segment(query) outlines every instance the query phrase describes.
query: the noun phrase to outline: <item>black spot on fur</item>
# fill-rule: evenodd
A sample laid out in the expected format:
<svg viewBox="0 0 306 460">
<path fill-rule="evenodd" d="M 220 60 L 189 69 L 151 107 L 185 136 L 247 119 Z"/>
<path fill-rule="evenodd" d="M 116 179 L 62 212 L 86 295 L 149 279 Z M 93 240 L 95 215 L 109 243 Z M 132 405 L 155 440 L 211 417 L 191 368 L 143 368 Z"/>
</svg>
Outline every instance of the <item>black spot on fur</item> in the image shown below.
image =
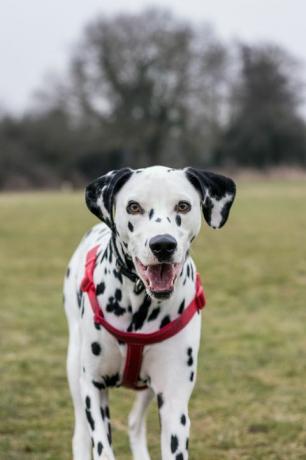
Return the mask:
<svg viewBox="0 0 306 460">
<path fill-rule="evenodd" d="M 109 444 L 112 445 L 112 434 L 111 425 L 112 424 L 108 423 L 108 433 L 107 435 Z"/>
<path fill-rule="evenodd" d="M 149 212 L 149 219 L 153 219 L 152 218 L 154 214 L 154 209 L 152 208 Z"/>
<path fill-rule="evenodd" d="M 93 342 L 91 345 L 92 353 L 97 356 L 100 355 L 101 351 L 101 347 L 99 343 L 97 342 Z"/>
<path fill-rule="evenodd" d="M 161 409 L 162 405 L 163 407 L 164 402 L 163 395 L 162 393 L 158 393 L 157 396 L 157 404 L 159 409 Z"/>
<path fill-rule="evenodd" d="M 178 437 L 175 435 L 171 435 L 171 452 L 174 453 L 175 453 L 178 448 Z"/>
<path fill-rule="evenodd" d="M 210 197 L 208 196 L 206 196 L 205 201 L 205 208 L 204 215 L 207 222 L 210 223 L 211 221 L 211 217 L 212 211 L 214 206 L 212 201 Z"/>
<path fill-rule="evenodd" d="M 184 460 L 184 457 L 182 453 L 180 453 L 176 455 L 175 460 Z"/>
<path fill-rule="evenodd" d="M 128 228 L 132 233 L 134 231 L 134 227 L 131 222 L 128 222 Z"/>
<path fill-rule="evenodd" d="M 188 452 L 189 446 L 189 438 L 187 438 L 186 441 L 186 449 Z"/>
<path fill-rule="evenodd" d="M 66 273 L 66 277 L 68 278 L 70 274 L 70 267 L 68 267 Z"/>
<path fill-rule="evenodd" d="M 110 240 L 109 245 L 109 259 L 108 259 L 110 263 L 112 263 L 113 255 L 113 251 L 112 240 Z"/>
<path fill-rule="evenodd" d="M 190 346 L 187 350 L 188 358 L 189 356 L 187 363 L 188 366 L 192 366 L 194 361 L 193 360 L 192 353 L 192 349 Z"/>
<path fill-rule="evenodd" d="M 106 311 L 109 312 L 113 313 L 117 316 L 122 316 L 126 311 L 126 309 L 120 306 L 118 299 L 114 299 L 114 297 L 112 296 L 110 297 L 109 297 L 107 306 L 106 307 Z M 114 295 L 121 296 L 121 290 L 117 289 Z M 119 293 L 120 291 L 120 295 Z"/>
<path fill-rule="evenodd" d="M 95 322 L 94 325 L 97 330 L 100 330 L 101 328 L 100 324 L 99 324 Z"/>
<path fill-rule="evenodd" d="M 97 296 L 103 294 L 105 290 L 105 284 L 106 283 L 103 282 L 99 283 L 96 287 L 96 294 Z"/>
<path fill-rule="evenodd" d="M 160 307 L 156 307 L 151 313 L 148 318 L 148 321 L 152 321 L 156 319 L 158 316 L 160 312 Z"/>
<path fill-rule="evenodd" d="M 132 320 L 128 328 L 129 333 L 130 332 L 134 330 L 139 330 L 143 325 L 147 317 L 149 308 L 151 304 L 151 298 L 147 295 L 146 294 L 143 302 L 140 306 L 138 310 L 133 314 Z"/>
<path fill-rule="evenodd" d="M 77 303 L 79 308 L 81 308 L 82 303 L 83 293 L 81 290 L 78 290 L 77 295 Z"/>
<path fill-rule="evenodd" d="M 191 276 L 192 281 L 194 281 L 194 270 L 192 264 L 190 264 Z"/>
<path fill-rule="evenodd" d="M 87 420 L 92 430 L 93 432 L 95 428 L 95 423 L 93 418 L 92 417 L 90 409 L 91 405 L 91 402 L 89 397 L 87 396 L 85 400 L 86 405 L 86 409 L 85 410 Z"/>
<path fill-rule="evenodd" d="M 105 415 L 103 407 L 100 408 L 100 409 L 102 420 L 106 419 L 105 418 Z"/>
<path fill-rule="evenodd" d="M 194 372 L 191 372 L 190 375 L 190 381 L 193 382 L 194 378 Z"/>
<path fill-rule="evenodd" d="M 190 267 L 188 263 L 187 268 L 187 276 L 189 279 L 190 275 Z"/>
<path fill-rule="evenodd" d="M 167 216 L 167 220 L 171 223 L 171 219 L 168 217 Z"/>
<path fill-rule="evenodd" d="M 101 262 L 105 259 L 109 258 L 108 257 L 108 247 L 106 247 L 106 248 L 101 259 Z"/>
<path fill-rule="evenodd" d="M 107 405 L 105 408 L 105 414 L 108 419 L 110 419 L 110 413 L 109 408 Z"/>
<path fill-rule="evenodd" d="M 165 316 L 161 322 L 160 327 L 161 328 L 165 326 L 169 323 L 170 323 L 170 318 L 168 314 L 167 316 Z"/>
<path fill-rule="evenodd" d="M 118 279 L 121 284 L 122 284 L 123 281 L 121 272 L 120 272 L 115 269 L 113 269 L 113 274 L 116 279 Z"/>
<path fill-rule="evenodd" d="M 105 389 L 105 385 L 104 382 L 98 382 L 94 380 L 92 382 L 94 386 L 100 390 Z"/>
<path fill-rule="evenodd" d="M 186 425 L 186 418 L 185 414 L 182 414 L 181 419 L 181 423 L 182 425 Z"/>
<path fill-rule="evenodd" d="M 98 456 L 99 455 L 101 455 L 103 450 L 103 446 L 101 442 L 98 442 L 97 447 Z"/>
<path fill-rule="evenodd" d="M 181 216 L 180 215 L 176 215 L 175 221 L 176 221 L 177 226 L 181 226 Z"/>
<path fill-rule="evenodd" d="M 163 220 L 161 218 L 157 218 L 155 221 L 155 222 L 159 223 Z"/>
<path fill-rule="evenodd" d="M 116 289 L 115 293 L 115 297 L 117 301 L 120 301 L 122 298 L 122 293 L 120 289 Z"/>
<path fill-rule="evenodd" d="M 180 314 L 184 311 L 185 303 L 185 299 L 181 302 L 178 312 Z"/>
<path fill-rule="evenodd" d="M 107 375 L 103 377 L 106 387 L 113 387 L 117 385 L 119 381 L 120 377 L 119 378 L 119 373 L 115 373 L 117 374 L 110 376 Z"/>
</svg>

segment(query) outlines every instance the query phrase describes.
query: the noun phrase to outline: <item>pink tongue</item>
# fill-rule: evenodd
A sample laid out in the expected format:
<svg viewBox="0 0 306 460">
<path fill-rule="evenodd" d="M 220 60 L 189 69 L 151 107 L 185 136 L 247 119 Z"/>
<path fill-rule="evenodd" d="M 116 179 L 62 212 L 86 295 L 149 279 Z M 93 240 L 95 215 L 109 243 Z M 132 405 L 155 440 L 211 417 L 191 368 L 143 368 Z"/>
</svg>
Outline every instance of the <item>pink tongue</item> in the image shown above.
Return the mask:
<svg viewBox="0 0 306 460">
<path fill-rule="evenodd" d="M 167 291 L 172 289 L 172 283 L 174 276 L 174 267 L 170 264 L 160 264 L 154 265 L 149 266 L 147 271 L 147 275 L 150 281 L 150 288 L 154 291 Z"/>
</svg>

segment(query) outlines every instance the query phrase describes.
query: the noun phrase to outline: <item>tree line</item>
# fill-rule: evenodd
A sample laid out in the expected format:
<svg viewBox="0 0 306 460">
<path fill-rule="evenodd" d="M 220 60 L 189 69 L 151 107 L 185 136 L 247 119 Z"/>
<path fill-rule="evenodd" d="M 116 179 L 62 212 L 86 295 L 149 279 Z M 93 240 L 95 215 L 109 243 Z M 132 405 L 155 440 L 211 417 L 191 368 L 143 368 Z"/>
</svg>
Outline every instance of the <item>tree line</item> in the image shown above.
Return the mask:
<svg viewBox="0 0 306 460">
<path fill-rule="evenodd" d="M 243 167 L 264 168 L 281 165 L 306 167 L 306 125 L 301 113 L 303 90 L 299 64 L 287 51 L 273 44 L 224 44 L 210 25 L 196 25 L 183 21 L 166 11 L 151 9 L 138 14 L 121 14 L 117 16 L 96 18 L 87 25 L 71 55 L 67 72 L 56 80 L 43 83 L 34 102 L 22 116 L 3 113 L 0 117 L 0 188 L 55 187 L 65 184 L 77 186 L 108 170 L 124 166 L 141 167 L 158 163 L 178 167 L 189 165 L 204 167 L 238 168 Z"/>
</svg>

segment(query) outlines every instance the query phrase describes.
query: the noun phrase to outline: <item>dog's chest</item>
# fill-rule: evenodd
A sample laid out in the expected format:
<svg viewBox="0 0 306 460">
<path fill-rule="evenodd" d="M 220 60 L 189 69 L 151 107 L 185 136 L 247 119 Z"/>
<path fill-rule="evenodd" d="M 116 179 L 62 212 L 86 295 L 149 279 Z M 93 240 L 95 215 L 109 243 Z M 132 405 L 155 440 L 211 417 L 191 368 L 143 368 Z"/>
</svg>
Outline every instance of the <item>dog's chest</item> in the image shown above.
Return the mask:
<svg viewBox="0 0 306 460">
<path fill-rule="evenodd" d="M 194 283 L 188 263 L 183 269 L 179 286 L 171 301 L 157 301 L 148 296 L 144 290 L 137 295 L 133 290 L 133 283 L 121 274 L 116 265 L 116 259 L 113 248 L 109 243 L 109 234 L 102 234 L 98 231 L 91 235 L 90 247 L 99 244 L 99 249 L 94 271 L 94 281 L 96 288 L 96 297 L 105 318 L 112 326 L 123 331 L 145 333 L 155 332 L 180 315 L 192 298 L 194 290 Z M 120 383 L 125 362 L 127 349 L 126 345 L 120 342 L 108 333 L 100 326 L 94 324 L 94 318 L 89 299 L 85 295 L 85 311 L 82 328 L 84 332 L 85 346 L 84 363 L 92 375 L 97 385 L 115 386 Z M 146 378 L 145 372 L 142 372 L 141 377 Z M 150 351 L 149 355 L 153 357 Z"/>
<path fill-rule="evenodd" d="M 95 274 L 97 299 L 105 318 L 115 327 L 121 330 L 129 332 L 140 332 L 145 333 L 152 332 L 160 328 L 163 323 L 163 318 L 167 322 L 169 306 L 166 302 L 161 302 L 153 301 L 144 290 L 137 295 L 130 286 L 130 281 L 124 278 L 116 268 L 116 264 L 102 261 L 102 263 L 96 267 Z"/>
</svg>

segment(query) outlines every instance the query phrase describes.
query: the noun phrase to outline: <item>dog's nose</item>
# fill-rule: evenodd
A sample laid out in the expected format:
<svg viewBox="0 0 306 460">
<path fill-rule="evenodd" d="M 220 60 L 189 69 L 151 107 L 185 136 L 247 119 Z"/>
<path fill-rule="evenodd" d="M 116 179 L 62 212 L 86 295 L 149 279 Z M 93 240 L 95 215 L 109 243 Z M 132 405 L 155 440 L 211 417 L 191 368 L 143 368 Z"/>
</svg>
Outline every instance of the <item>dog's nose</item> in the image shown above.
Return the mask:
<svg viewBox="0 0 306 460">
<path fill-rule="evenodd" d="M 173 254 L 175 251 L 177 247 L 177 242 L 174 237 L 168 234 L 164 234 L 162 235 L 158 235 L 150 239 L 149 244 L 150 248 L 155 256 L 156 256 L 158 260 L 166 260 L 170 258 Z"/>
</svg>

